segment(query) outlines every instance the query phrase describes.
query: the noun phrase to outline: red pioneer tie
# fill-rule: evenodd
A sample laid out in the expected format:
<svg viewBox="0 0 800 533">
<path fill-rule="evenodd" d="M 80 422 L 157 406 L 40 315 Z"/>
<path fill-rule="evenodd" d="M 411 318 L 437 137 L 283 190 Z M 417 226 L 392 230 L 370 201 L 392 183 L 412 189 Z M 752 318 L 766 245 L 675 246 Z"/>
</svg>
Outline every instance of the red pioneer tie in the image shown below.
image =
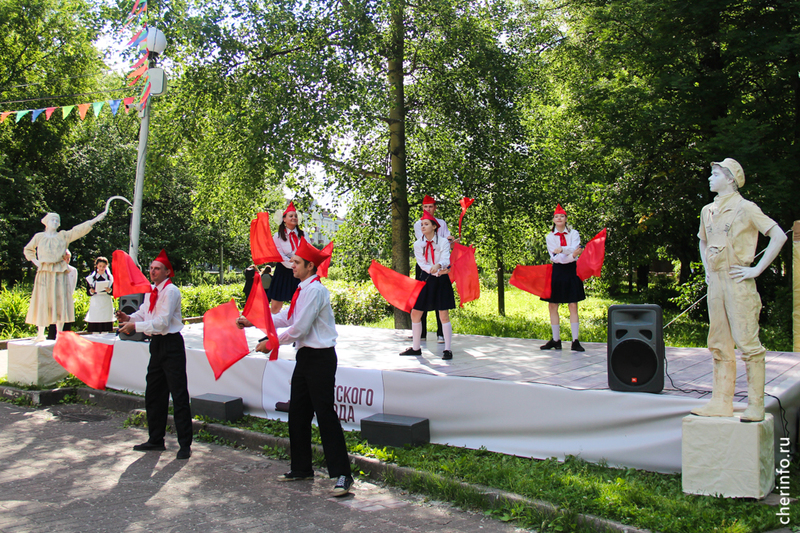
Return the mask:
<svg viewBox="0 0 800 533">
<path fill-rule="evenodd" d="M 292 318 L 293 313 L 302 287 L 298 286 L 292 298 L 287 318 Z M 314 282 L 320 280 L 319 276 L 316 276 L 309 284 L 309 285 Z"/>
<path fill-rule="evenodd" d="M 297 236 L 294 232 L 290 232 L 289 235 L 289 239 L 291 247 L 293 252 L 296 250 L 299 245 L 299 240 Z"/>
<path fill-rule="evenodd" d="M 425 247 L 424 256 L 426 260 L 432 263 L 433 263 L 434 259 L 435 259 L 433 242 L 430 240 L 428 240 Z M 430 259 L 428 259 L 428 253 L 430 250 Z"/>
<path fill-rule="evenodd" d="M 150 297 L 150 303 L 149 312 L 153 312 L 155 308 L 159 292 L 156 286 L 154 286 L 151 292 Z M 162 288 L 162 290 L 172 282 L 168 278 L 167 280 Z"/>
<path fill-rule="evenodd" d="M 565 232 L 556 232 L 555 234 L 559 236 L 560 238 L 560 245 L 563 247 L 567 246 L 567 242 L 566 237 L 567 233 Z"/>
</svg>

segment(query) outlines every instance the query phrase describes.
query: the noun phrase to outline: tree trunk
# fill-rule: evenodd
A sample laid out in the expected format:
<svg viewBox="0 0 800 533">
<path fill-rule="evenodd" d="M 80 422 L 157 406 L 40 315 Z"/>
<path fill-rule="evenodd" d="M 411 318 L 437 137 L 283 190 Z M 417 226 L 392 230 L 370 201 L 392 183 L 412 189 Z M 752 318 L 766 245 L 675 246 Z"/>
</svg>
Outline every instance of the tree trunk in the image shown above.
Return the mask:
<svg viewBox="0 0 800 533">
<path fill-rule="evenodd" d="M 224 284 L 224 274 L 223 267 L 224 253 L 223 255 L 224 248 L 223 244 L 220 244 L 220 251 L 219 274 L 219 284 L 222 285 Z"/>
<path fill-rule="evenodd" d="M 500 316 L 505 316 L 504 282 L 504 266 L 501 258 L 498 255 L 497 260 L 497 270 L 496 268 L 497 276 L 498 298 L 498 312 Z"/>
<path fill-rule="evenodd" d="M 405 122 L 404 78 L 403 67 L 405 30 L 404 25 L 404 0 L 396 0 L 392 2 L 391 27 L 391 41 L 388 60 L 388 79 L 392 103 L 389 113 L 391 176 L 392 240 L 392 268 L 397 272 L 405 275 L 409 275 L 409 232 L 405 142 Z M 395 308 L 394 316 L 396 329 L 410 329 L 411 323 L 409 314 Z"/>
<path fill-rule="evenodd" d="M 640 264 L 636 270 L 636 277 L 637 293 L 647 289 L 649 280 L 650 264 Z"/>
</svg>

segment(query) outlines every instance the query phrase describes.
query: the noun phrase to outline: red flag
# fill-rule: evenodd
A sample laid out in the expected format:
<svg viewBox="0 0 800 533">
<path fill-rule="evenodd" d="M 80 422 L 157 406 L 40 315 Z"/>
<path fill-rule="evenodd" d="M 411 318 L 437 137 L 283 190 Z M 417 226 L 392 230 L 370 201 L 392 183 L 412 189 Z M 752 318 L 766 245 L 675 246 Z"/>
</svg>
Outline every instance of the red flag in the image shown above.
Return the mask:
<svg viewBox="0 0 800 533">
<path fill-rule="evenodd" d="M 147 293 L 151 292 L 151 285 L 147 279 L 142 273 L 128 254 L 121 250 L 114 250 L 112 257 L 112 270 L 114 274 L 113 295 L 116 298 L 130 294 L 143 293 Z"/>
<path fill-rule="evenodd" d="M 461 237 L 462 229 L 462 222 L 465 214 L 468 208 L 473 204 L 474 200 L 470 198 L 464 197 L 460 202 L 462 209 L 461 214 L 459 218 L 459 238 Z"/>
<path fill-rule="evenodd" d="M 269 262 L 280 262 L 284 260 L 275 245 L 269 222 L 269 214 L 265 212 L 259 212 L 256 219 L 252 219 L 250 227 L 250 241 L 251 253 L 254 264 L 261 264 Z"/>
<path fill-rule="evenodd" d="M 243 311 L 243 315 L 256 327 L 263 331 L 267 336 L 269 340 L 271 350 L 270 355 L 270 360 L 276 360 L 278 357 L 279 343 L 276 329 L 273 322 L 268 299 L 263 288 L 260 275 L 255 275 L 246 304 Z"/>
<path fill-rule="evenodd" d="M 607 233 L 606 227 L 586 244 L 584 250 L 577 260 L 577 274 L 582 281 L 584 281 L 592 276 L 600 277 L 605 255 L 605 245 Z"/>
<path fill-rule="evenodd" d="M 327 277 L 331 259 L 329 256 L 322 264 L 317 267 L 317 274 L 321 277 Z M 320 251 L 324 254 L 332 255 L 334 245 L 333 240 L 328 244 Z"/>
<path fill-rule="evenodd" d="M 368 271 L 373 283 L 380 294 L 392 305 L 406 312 L 410 312 L 425 284 L 424 282 L 412 279 L 409 277 L 398 273 L 384 266 L 373 260 Z"/>
<path fill-rule="evenodd" d="M 552 262 L 544 265 L 528 266 L 517 265 L 508 283 L 514 286 L 545 299 L 550 298 L 552 289 Z"/>
<path fill-rule="evenodd" d="M 480 288 L 478 271 L 475 259 L 475 248 L 465 246 L 454 242 L 450 257 L 451 267 L 450 277 L 455 284 L 459 294 L 461 307 L 466 303 L 480 298 Z"/>
<path fill-rule="evenodd" d="M 90 387 L 101 390 L 106 388 L 113 351 L 113 345 L 90 341 L 71 331 L 63 331 L 58 333 L 53 352 L 53 356 L 56 361 L 69 372 Z"/>
<path fill-rule="evenodd" d="M 229 302 L 208 310 L 203 317 L 203 346 L 212 369 L 216 380 L 231 366 L 244 357 L 250 352 L 244 330 L 238 328 L 235 322 L 240 315 L 233 298 Z"/>
</svg>

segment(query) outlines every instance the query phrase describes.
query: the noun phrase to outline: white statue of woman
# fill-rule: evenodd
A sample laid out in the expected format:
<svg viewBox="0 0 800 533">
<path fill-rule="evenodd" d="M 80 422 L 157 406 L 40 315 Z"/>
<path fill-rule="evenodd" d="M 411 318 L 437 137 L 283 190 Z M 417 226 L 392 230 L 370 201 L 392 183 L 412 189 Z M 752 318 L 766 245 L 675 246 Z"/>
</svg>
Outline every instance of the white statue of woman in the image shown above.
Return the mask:
<svg viewBox="0 0 800 533">
<path fill-rule="evenodd" d="M 108 208 L 93 219 L 80 224 L 69 230 L 58 231 L 61 222 L 58 213 L 47 213 L 41 221 L 45 226 L 45 231 L 36 233 L 24 249 L 24 256 L 36 265 L 37 269 L 32 295 L 25 323 L 36 325 L 39 330 L 35 342 L 44 341 L 46 328 L 51 324 L 56 324 L 58 333 L 62 331 L 64 323 L 74 321 L 74 310 L 73 293 L 75 288 L 69 277 L 70 272 L 68 262 L 64 259 L 69 243 L 82 237 L 90 232 L 94 224 L 104 219 L 108 211 Z"/>
</svg>

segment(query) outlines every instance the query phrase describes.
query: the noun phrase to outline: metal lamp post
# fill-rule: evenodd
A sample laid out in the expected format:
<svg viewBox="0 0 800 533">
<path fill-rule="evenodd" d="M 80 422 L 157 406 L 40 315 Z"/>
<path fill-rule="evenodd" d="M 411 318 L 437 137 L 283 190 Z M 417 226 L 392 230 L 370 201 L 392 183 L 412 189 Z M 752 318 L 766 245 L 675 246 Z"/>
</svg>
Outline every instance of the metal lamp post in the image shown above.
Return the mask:
<svg viewBox="0 0 800 533">
<path fill-rule="evenodd" d="M 138 254 L 141 220 L 144 177 L 152 99 L 148 97 L 144 106 L 140 109 L 139 114 L 141 121 L 138 150 L 133 209 L 130 232 L 129 254 L 136 264 L 139 264 Z M 151 85 L 150 97 L 162 94 L 166 89 L 166 78 L 162 69 L 156 67 L 158 57 L 166 47 L 166 40 L 163 32 L 156 28 L 149 28 L 145 42 L 148 53 L 149 68 L 147 72 Z"/>
</svg>

